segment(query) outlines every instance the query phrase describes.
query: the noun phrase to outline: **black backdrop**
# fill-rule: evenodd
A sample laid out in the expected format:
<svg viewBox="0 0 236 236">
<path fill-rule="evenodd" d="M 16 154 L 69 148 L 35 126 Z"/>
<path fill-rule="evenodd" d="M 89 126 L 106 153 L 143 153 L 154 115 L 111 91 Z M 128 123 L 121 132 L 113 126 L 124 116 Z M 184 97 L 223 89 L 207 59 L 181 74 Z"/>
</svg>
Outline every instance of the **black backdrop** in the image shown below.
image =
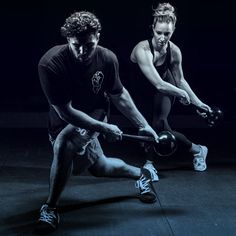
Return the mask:
<svg viewBox="0 0 236 236">
<path fill-rule="evenodd" d="M 150 35 L 149 26 L 152 20 L 152 7 L 157 6 L 157 1 L 146 0 L 140 1 L 94 1 L 90 0 L 74 1 L 69 0 L 65 1 L 32 1 L 28 3 L 21 1 L 7 3 L 1 10 L 0 20 L 1 26 L 0 48 L 1 58 L 0 112 L 11 111 L 47 111 L 47 103 L 41 90 L 37 72 L 37 63 L 44 52 L 56 44 L 65 43 L 60 34 L 60 27 L 68 15 L 77 10 L 86 10 L 94 12 L 100 19 L 103 26 L 100 44 L 113 50 L 117 55 L 120 62 L 120 70 L 122 81 L 127 87 L 131 86 L 127 72 L 127 67 L 131 50 L 138 41 L 145 39 Z M 236 53 L 235 46 L 235 30 L 236 26 L 235 11 L 230 0 L 223 1 L 195 0 L 185 1 L 168 1 L 177 7 L 178 19 L 175 32 L 172 39 L 182 50 L 183 58 L 183 67 L 186 79 L 202 99 L 208 103 L 222 106 L 229 118 L 235 116 L 236 85 L 235 78 L 235 57 Z"/>
</svg>

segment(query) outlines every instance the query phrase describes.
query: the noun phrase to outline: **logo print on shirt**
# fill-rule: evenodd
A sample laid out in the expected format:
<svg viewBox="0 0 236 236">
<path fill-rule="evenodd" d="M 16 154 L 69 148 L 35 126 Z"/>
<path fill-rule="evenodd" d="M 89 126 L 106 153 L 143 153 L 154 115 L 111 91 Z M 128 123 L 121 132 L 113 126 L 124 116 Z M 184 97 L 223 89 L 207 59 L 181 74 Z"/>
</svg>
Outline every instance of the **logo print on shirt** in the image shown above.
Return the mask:
<svg viewBox="0 0 236 236">
<path fill-rule="evenodd" d="M 104 74 L 100 71 L 97 71 L 93 76 L 91 80 L 92 80 L 93 91 L 96 95 L 98 93 L 101 88 L 102 83 L 104 78 Z"/>
</svg>

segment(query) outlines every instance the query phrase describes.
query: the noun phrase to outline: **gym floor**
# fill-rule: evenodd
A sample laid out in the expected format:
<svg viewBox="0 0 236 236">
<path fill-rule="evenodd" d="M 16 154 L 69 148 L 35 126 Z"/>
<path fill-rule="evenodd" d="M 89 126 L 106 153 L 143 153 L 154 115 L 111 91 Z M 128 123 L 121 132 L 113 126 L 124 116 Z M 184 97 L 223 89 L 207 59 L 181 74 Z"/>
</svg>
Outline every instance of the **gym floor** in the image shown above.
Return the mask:
<svg viewBox="0 0 236 236">
<path fill-rule="evenodd" d="M 138 191 L 134 186 L 134 180 L 119 178 L 96 178 L 85 172 L 82 176 L 72 176 L 61 198 L 60 209 L 61 222 L 57 231 L 51 235 L 112 236 L 128 235 L 133 236 L 145 236 L 149 235 L 158 236 L 214 236 L 231 236 L 236 235 L 236 161 L 235 140 L 234 136 L 236 127 L 222 127 L 217 129 L 197 128 L 186 128 L 182 130 L 191 140 L 208 146 L 209 150 L 208 159 L 208 171 L 201 173 L 197 173 L 192 170 L 192 160 L 187 154 L 178 150 L 172 157 L 159 159 L 155 163 L 159 171 L 160 181 L 155 186 L 158 196 L 158 201 L 153 204 L 144 204 L 138 200 Z M 43 128 L 19 129 L 1 129 L 0 170 L 0 200 L 1 204 L 0 219 L 0 235 L 35 235 L 33 231 L 39 208 L 46 198 L 48 191 L 48 180 L 50 163 L 52 158 L 50 145 L 47 139 L 47 130 Z M 129 163 L 138 166 L 144 164 L 144 158 L 137 144 L 133 142 L 126 142 L 108 143 L 101 138 L 102 145 L 106 155 L 120 157 Z"/>
</svg>

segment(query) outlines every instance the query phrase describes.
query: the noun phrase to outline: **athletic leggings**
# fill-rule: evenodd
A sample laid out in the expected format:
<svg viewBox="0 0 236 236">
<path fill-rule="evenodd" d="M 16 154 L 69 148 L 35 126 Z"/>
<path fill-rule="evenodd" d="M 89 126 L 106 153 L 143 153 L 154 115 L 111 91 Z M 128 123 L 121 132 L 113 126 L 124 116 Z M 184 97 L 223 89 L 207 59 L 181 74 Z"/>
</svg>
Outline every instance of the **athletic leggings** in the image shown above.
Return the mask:
<svg viewBox="0 0 236 236">
<path fill-rule="evenodd" d="M 154 95 L 153 114 L 152 127 L 158 132 L 164 131 L 165 130 L 169 131 L 175 135 L 178 145 L 180 145 L 185 148 L 189 150 L 191 148 L 192 144 L 192 143 L 186 136 L 179 132 L 175 131 L 172 130 L 168 122 L 168 116 L 170 112 L 175 99 L 175 97 L 167 95 L 158 92 Z"/>
<path fill-rule="evenodd" d="M 158 133 L 165 130 L 165 131 L 169 131 L 174 134 L 176 138 L 178 146 L 187 150 L 191 149 L 192 143 L 186 136 L 179 132 L 175 131 L 172 130 L 168 122 L 168 117 L 172 107 L 175 101 L 175 96 L 172 96 L 164 94 L 160 92 L 156 92 L 154 96 L 153 103 L 153 109 L 152 126 L 157 133 Z M 164 80 L 166 81 L 174 85 L 175 85 L 175 82 L 173 78 L 170 73 L 168 73 L 168 77 Z"/>
</svg>

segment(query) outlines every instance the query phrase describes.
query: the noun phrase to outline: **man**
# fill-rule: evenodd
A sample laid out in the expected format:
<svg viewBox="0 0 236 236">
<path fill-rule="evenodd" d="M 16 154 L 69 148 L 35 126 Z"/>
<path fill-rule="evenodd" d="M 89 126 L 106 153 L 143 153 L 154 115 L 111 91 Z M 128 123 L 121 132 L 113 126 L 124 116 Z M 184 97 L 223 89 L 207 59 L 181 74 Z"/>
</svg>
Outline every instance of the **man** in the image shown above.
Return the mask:
<svg viewBox="0 0 236 236">
<path fill-rule="evenodd" d="M 48 198 L 46 202 L 41 208 L 37 228 L 47 231 L 56 229 L 59 222 L 59 216 L 57 212 L 57 205 L 61 194 L 72 171 L 72 164 L 74 159 L 77 165 L 73 166 L 77 173 L 80 173 L 87 168 L 94 176 L 107 176 L 126 177 L 138 179 L 137 186 L 140 190 L 140 199 L 144 202 L 156 202 L 156 195 L 151 182 L 151 174 L 155 176 L 155 171 L 151 168 L 146 167 L 141 169 L 127 164 L 122 160 L 115 158 L 108 158 L 104 155 L 98 140 L 99 133 L 103 134 L 110 140 L 114 141 L 122 139 L 122 131 L 115 125 L 106 123 L 109 100 L 138 128 L 140 133 L 152 136 L 158 141 L 157 135 L 137 109 L 132 100 L 128 92 L 121 83 L 119 76 L 119 68 L 117 59 L 114 53 L 98 44 L 100 35 L 101 25 L 98 18 L 94 14 L 84 11 L 80 12 L 76 12 L 67 18 L 64 24 L 61 28 L 61 33 L 67 40 L 67 44 L 53 47 L 41 58 L 38 68 L 41 85 L 50 105 L 49 118 L 49 134 L 50 140 L 53 146 L 53 160 L 50 175 L 50 186 Z"/>
<path fill-rule="evenodd" d="M 177 20 L 174 7 L 168 3 L 160 3 L 154 11 L 154 17 L 152 27 L 152 31 L 153 35 L 151 39 L 141 41 L 135 46 L 131 54 L 131 62 L 138 64 L 138 71 L 142 72 L 135 82 L 138 87 L 138 83 L 142 83 L 141 87 L 146 96 L 143 96 L 152 106 L 153 111 L 152 116 L 152 127 L 157 131 L 168 130 L 174 134 L 179 144 L 188 150 L 193 156 L 193 166 L 195 171 L 205 171 L 207 167 L 206 160 L 208 150 L 206 146 L 196 144 L 187 139 L 183 134 L 172 130 L 168 122 L 168 117 L 176 97 L 182 104 L 187 105 L 191 103 L 202 110 L 207 111 L 211 111 L 211 108 L 200 100 L 194 92 L 184 77 L 182 67 L 182 57 L 180 49 L 170 40 L 174 32 L 176 21 Z M 152 149 L 146 148 L 147 155 L 150 160 L 153 153 Z M 204 117 L 205 112 L 201 113 Z"/>
</svg>

